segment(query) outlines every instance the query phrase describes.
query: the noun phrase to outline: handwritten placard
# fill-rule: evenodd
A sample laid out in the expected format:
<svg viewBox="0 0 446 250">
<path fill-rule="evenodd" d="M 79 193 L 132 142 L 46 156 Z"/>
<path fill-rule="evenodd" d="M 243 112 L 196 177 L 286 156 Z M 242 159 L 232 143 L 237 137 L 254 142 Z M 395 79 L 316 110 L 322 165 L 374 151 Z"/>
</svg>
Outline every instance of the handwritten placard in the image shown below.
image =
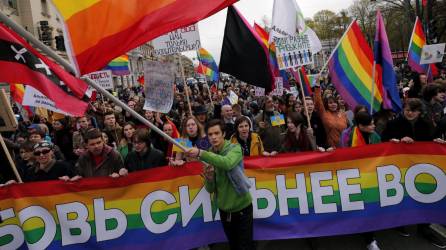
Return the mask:
<svg viewBox="0 0 446 250">
<path fill-rule="evenodd" d="M 156 112 L 167 113 L 171 110 L 173 102 L 174 94 L 174 82 L 175 78 L 174 69 L 174 63 L 165 63 L 154 61 L 144 61 L 144 72 L 145 86 L 144 84 L 145 101 L 144 110 L 150 110 Z"/>
</svg>

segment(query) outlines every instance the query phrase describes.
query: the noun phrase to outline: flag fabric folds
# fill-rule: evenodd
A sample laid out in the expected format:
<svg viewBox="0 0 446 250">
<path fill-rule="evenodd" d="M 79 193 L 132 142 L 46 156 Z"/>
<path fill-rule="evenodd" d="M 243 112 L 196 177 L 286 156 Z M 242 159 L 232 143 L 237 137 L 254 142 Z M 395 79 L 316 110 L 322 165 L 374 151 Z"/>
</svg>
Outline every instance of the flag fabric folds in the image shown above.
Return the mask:
<svg viewBox="0 0 446 250">
<path fill-rule="evenodd" d="M 210 78 L 211 81 L 218 81 L 219 77 L 219 74 L 218 67 L 212 56 L 208 51 L 203 48 L 199 48 L 198 53 L 199 65 L 196 72 L 204 75 Z"/>
<path fill-rule="evenodd" d="M 304 67 L 299 67 L 297 70 L 297 72 L 295 69 L 291 69 L 291 73 L 292 72 L 295 79 L 299 84 L 302 79 L 302 83 L 303 91 L 305 96 L 312 96 L 313 93 L 311 84 L 305 69 Z"/>
<path fill-rule="evenodd" d="M 352 23 L 344 36 L 339 42 L 339 46 L 333 53 L 328 64 L 330 74 L 333 82 L 337 90 L 348 105 L 352 108 L 360 104 L 370 107 L 371 103 L 372 84 L 373 58 L 373 53 L 358 25 L 355 19 Z M 375 112 L 379 111 L 383 100 L 383 91 L 382 86 L 375 86 L 374 94 L 373 111 Z M 375 75 L 376 79 L 379 79 L 379 76 Z"/>
<path fill-rule="evenodd" d="M 112 72 L 112 74 L 119 76 L 128 75 L 130 74 L 129 65 L 129 60 L 128 55 L 122 55 L 112 60 L 105 68 L 107 70 L 111 70 Z"/>
<path fill-rule="evenodd" d="M 374 42 L 374 57 L 376 64 L 376 70 L 378 73 L 375 78 L 376 80 L 377 86 L 383 86 L 383 96 L 384 98 L 383 107 L 387 109 L 391 109 L 397 113 L 402 110 L 402 105 L 397 85 L 397 79 L 396 74 L 393 67 L 393 61 L 390 47 L 384 24 L 384 21 L 380 11 L 378 9 L 376 20 L 376 32 Z"/>
<path fill-rule="evenodd" d="M 269 54 L 267 48 L 260 37 L 234 7 L 230 6 L 228 9 L 225 29 L 219 67 L 220 72 L 225 72 L 249 84 L 264 88 L 269 92 L 274 84 L 273 76 L 268 61 Z"/>
<path fill-rule="evenodd" d="M 355 147 L 367 145 L 363 136 L 361 132 L 357 126 L 354 126 L 352 133 L 352 138 L 351 147 Z"/>
<path fill-rule="evenodd" d="M 408 51 L 408 59 L 407 57 L 408 64 L 412 70 L 420 74 L 428 74 L 428 78 L 432 80 L 432 76 L 438 76 L 438 71 L 435 64 L 430 64 L 430 71 L 429 68 L 429 64 L 420 64 L 423 46 L 426 45 L 426 37 L 423 28 L 422 24 L 419 18 L 417 17 L 415 22 Z"/>
<path fill-rule="evenodd" d="M 79 116 L 84 114 L 88 106 L 87 100 L 90 98 L 85 94 L 88 92 L 88 85 L 81 80 L 71 75 L 56 64 L 39 53 L 33 48 L 22 38 L 7 27 L 0 23 L 0 82 L 14 83 L 18 82 L 32 86 L 38 90 L 50 99 L 55 102 L 56 107 L 74 116 Z"/>
<path fill-rule="evenodd" d="M 81 75 L 93 72 L 102 69 L 113 59 L 142 44 L 168 32 L 197 22 L 236 2 L 237 0 L 131 0 L 124 1 L 105 0 L 52 0 L 65 24 L 66 37 L 65 41 L 67 49 L 74 64 Z"/>
</svg>

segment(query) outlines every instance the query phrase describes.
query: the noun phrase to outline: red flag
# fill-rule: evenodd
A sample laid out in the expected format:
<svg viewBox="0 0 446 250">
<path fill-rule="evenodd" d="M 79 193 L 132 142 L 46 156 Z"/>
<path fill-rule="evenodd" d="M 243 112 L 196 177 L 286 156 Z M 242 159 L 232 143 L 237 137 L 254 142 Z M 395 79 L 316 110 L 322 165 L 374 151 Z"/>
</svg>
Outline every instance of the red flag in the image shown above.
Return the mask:
<svg viewBox="0 0 446 250">
<path fill-rule="evenodd" d="M 137 79 L 138 83 L 140 83 L 141 86 L 144 86 L 145 79 L 143 74 L 142 76 L 141 76 Z"/>
<path fill-rule="evenodd" d="M 55 102 L 56 107 L 75 116 L 80 116 L 84 114 L 88 106 L 87 100 L 90 98 L 86 96 L 88 85 L 81 80 L 71 75 L 55 63 L 42 55 L 33 48 L 22 38 L 7 27 L 0 23 L 0 82 L 15 83 L 20 82 L 26 85 L 31 85 L 50 99 Z"/>
</svg>

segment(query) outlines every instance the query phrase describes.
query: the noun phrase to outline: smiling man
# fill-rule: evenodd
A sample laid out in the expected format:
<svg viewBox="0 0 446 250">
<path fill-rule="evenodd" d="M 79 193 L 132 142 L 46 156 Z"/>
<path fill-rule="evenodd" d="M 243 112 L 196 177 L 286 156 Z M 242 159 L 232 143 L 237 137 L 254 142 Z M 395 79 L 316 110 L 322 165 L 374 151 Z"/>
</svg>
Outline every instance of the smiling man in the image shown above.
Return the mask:
<svg viewBox="0 0 446 250">
<path fill-rule="evenodd" d="M 190 149 L 186 154 L 190 157 L 195 157 L 208 164 L 204 166 L 205 186 L 207 191 L 215 194 L 217 205 L 219 209 L 222 224 L 230 245 L 231 249 L 254 249 L 253 240 L 253 215 L 252 198 L 249 192 L 250 182 L 244 174 L 243 157 L 240 145 L 231 143 L 225 139 L 225 124 L 220 120 L 211 120 L 206 127 L 206 132 L 212 146 L 210 151 L 201 150 L 195 147 Z"/>
</svg>

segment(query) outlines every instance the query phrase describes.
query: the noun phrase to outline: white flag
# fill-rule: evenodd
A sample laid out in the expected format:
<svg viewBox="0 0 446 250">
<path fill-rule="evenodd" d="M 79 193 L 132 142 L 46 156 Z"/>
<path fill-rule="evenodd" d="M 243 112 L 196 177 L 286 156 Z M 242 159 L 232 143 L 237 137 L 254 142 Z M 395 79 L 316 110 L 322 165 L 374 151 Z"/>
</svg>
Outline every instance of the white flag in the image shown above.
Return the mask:
<svg viewBox="0 0 446 250">
<path fill-rule="evenodd" d="M 303 14 L 295 0 L 275 0 L 274 2 L 272 23 L 272 27 L 270 35 L 270 43 L 273 41 L 274 37 L 294 36 L 297 34 L 307 34 L 310 42 L 311 48 L 313 54 L 319 52 L 322 48 L 321 42 L 314 31 L 305 24 L 305 20 Z"/>
</svg>

